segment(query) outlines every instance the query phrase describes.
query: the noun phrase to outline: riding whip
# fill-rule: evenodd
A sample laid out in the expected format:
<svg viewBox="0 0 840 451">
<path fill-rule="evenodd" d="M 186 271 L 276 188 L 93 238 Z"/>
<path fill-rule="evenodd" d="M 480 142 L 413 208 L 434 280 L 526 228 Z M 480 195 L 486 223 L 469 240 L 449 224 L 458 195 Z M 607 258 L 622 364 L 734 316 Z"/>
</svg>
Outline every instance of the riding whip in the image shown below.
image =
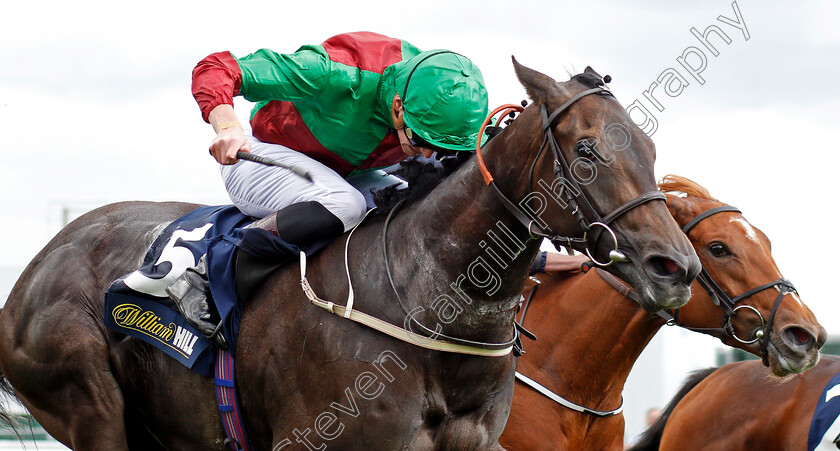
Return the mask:
<svg viewBox="0 0 840 451">
<path fill-rule="evenodd" d="M 291 170 L 295 174 L 311 182 L 315 182 L 309 172 L 297 166 L 284 164 L 272 159 L 242 151 L 237 151 L 237 158 L 258 163 L 265 165 L 279 167 Z"/>
</svg>

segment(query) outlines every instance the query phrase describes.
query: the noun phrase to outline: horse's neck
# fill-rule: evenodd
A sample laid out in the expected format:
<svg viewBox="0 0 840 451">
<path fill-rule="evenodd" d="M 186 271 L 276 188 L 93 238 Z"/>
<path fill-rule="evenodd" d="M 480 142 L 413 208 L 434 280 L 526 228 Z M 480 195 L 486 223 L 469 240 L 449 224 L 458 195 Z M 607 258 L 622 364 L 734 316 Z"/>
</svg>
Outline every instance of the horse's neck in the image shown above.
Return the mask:
<svg viewBox="0 0 840 451">
<path fill-rule="evenodd" d="M 445 180 L 423 200 L 408 208 L 392 222 L 394 240 L 390 240 L 395 249 L 391 254 L 400 256 L 399 270 L 406 285 L 404 292 L 414 297 L 408 304 L 412 306 L 423 306 L 425 310 L 418 318 L 425 316 L 433 323 L 438 320 L 444 334 L 448 331 L 464 338 L 486 336 L 483 331 L 495 328 L 502 331 L 498 339 L 510 339 L 512 317 L 532 261 L 538 249 L 539 241 L 530 240 L 526 229 L 512 216 L 484 182 L 474 157 Z M 525 195 L 521 180 L 526 180 L 529 161 L 527 156 L 510 157 L 506 165 L 504 161 L 506 143 L 501 142 L 486 155 L 488 166 L 504 168 L 505 187 L 515 187 L 506 193 L 516 203 Z M 411 280 L 405 280 L 410 273 Z"/>
<path fill-rule="evenodd" d="M 518 362 L 519 371 L 573 402 L 598 410 L 612 410 L 620 405 L 623 386 L 635 361 L 663 323 L 646 312 L 633 301 L 623 296 L 603 281 L 594 271 L 562 279 L 550 279 L 539 287 L 544 293 L 535 297 L 527 311 L 525 326 L 539 337 L 539 341 L 526 344 L 527 355 Z M 583 419 L 594 418 L 566 410 L 571 415 L 578 415 Z"/>
</svg>

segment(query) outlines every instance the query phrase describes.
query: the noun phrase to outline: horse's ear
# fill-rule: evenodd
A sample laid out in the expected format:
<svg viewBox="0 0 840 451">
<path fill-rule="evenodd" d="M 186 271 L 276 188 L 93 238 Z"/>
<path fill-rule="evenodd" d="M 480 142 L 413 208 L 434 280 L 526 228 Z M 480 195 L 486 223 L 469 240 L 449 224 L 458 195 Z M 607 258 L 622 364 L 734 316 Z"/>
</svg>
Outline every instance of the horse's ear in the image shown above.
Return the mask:
<svg viewBox="0 0 840 451">
<path fill-rule="evenodd" d="M 671 215 L 674 219 L 681 227 L 686 224 L 696 215 L 695 211 L 695 202 L 692 200 L 673 192 L 665 192 L 666 198 L 666 205 Z"/>
<path fill-rule="evenodd" d="M 529 97 L 535 102 L 545 103 L 552 91 L 557 89 L 557 82 L 552 78 L 539 72 L 522 65 L 512 55 L 512 60 L 516 74 L 519 80 L 524 87 Z"/>
<path fill-rule="evenodd" d="M 598 78 L 599 79 L 600 79 L 604 78 L 593 69 L 592 70 L 591 66 L 587 66 L 584 71 L 584 74 L 589 74 L 594 76 Z"/>
</svg>

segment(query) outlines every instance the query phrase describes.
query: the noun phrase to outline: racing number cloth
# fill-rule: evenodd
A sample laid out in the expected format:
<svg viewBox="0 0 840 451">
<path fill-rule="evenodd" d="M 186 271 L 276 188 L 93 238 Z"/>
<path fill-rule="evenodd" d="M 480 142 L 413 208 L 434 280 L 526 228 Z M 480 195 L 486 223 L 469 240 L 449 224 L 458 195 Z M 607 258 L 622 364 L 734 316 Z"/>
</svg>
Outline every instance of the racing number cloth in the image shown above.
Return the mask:
<svg viewBox="0 0 840 451">
<path fill-rule="evenodd" d="M 840 372 L 829 381 L 817 402 L 808 435 L 808 451 L 814 451 L 824 439 L 828 442 L 837 444 L 840 437 L 840 395 Z"/>
</svg>

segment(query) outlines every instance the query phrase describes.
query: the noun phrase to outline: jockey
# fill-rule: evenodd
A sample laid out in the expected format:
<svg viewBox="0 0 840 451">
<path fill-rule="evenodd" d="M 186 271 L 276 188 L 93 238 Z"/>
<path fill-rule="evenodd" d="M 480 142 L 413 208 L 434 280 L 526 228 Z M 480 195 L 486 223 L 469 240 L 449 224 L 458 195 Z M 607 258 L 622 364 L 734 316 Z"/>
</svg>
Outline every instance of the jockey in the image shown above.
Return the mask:
<svg viewBox="0 0 840 451">
<path fill-rule="evenodd" d="M 481 124 L 488 112 L 487 92 L 480 69 L 462 55 L 442 49 L 423 52 L 406 42 L 367 31 L 337 35 L 318 45 L 307 45 L 288 55 L 263 49 L 239 59 L 228 52 L 215 53 L 201 60 L 193 71 L 192 91 L 205 120 L 211 124 L 216 134 L 209 151 L 221 166 L 221 174 L 232 202 L 245 214 L 259 219 L 252 226 L 267 230 L 289 244 L 300 247 L 336 237 L 358 225 L 368 206 L 364 195 L 356 186 L 392 185 L 396 181 L 375 168 L 387 167 L 415 154 L 430 157 L 436 151 L 473 151 Z M 209 336 L 217 325 L 211 319 L 204 259 L 167 289 L 189 322 Z M 288 169 L 238 161 L 237 151 L 248 152 L 303 169 L 311 175 L 312 182 Z M 250 130 L 240 124 L 232 106 L 235 94 L 256 103 L 250 115 Z M 240 249 L 237 264 L 250 257 Z"/>
</svg>

